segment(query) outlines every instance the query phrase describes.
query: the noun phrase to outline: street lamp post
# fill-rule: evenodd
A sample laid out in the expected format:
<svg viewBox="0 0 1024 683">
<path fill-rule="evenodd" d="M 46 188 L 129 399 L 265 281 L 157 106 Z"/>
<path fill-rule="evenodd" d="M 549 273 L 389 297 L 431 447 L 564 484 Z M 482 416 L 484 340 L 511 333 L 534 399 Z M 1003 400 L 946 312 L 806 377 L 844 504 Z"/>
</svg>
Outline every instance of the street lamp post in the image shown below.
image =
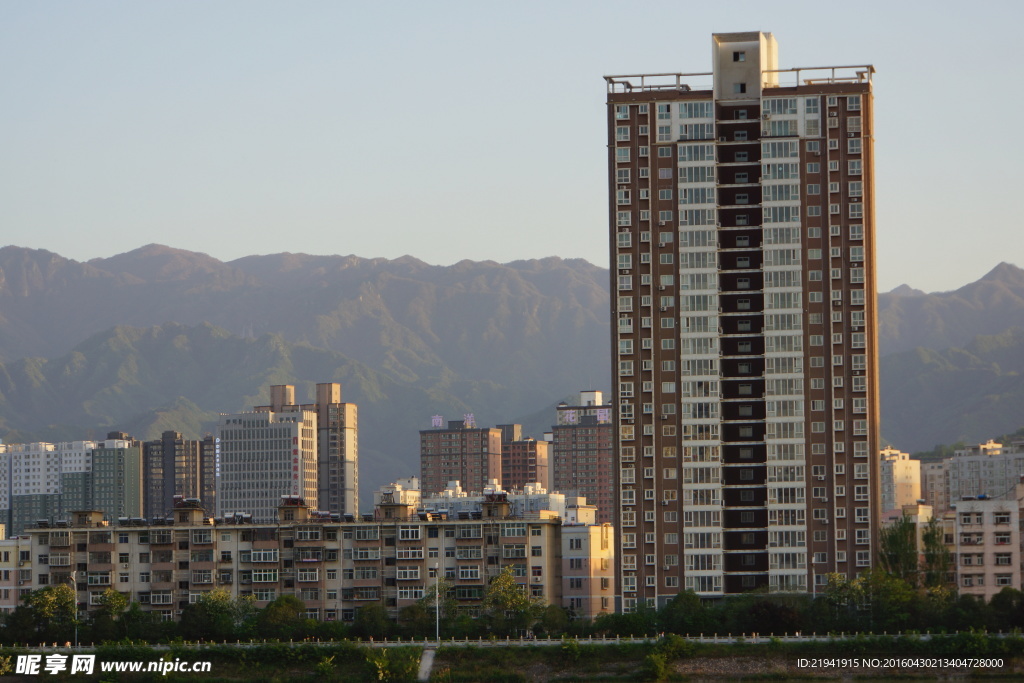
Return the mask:
<svg viewBox="0 0 1024 683">
<path fill-rule="evenodd" d="M 78 619 L 77 590 L 77 579 L 76 577 L 77 571 L 71 571 L 71 579 L 73 586 L 74 596 L 73 594 L 74 614 L 73 618 L 74 622 L 74 646 L 77 651 L 78 644 Z"/>
<path fill-rule="evenodd" d="M 439 604 L 440 578 L 439 565 L 436 561 L 434 566 L 435 570 L 435 639 L 439 647 L 440 646 L 439 633 Z"/>
</svg>

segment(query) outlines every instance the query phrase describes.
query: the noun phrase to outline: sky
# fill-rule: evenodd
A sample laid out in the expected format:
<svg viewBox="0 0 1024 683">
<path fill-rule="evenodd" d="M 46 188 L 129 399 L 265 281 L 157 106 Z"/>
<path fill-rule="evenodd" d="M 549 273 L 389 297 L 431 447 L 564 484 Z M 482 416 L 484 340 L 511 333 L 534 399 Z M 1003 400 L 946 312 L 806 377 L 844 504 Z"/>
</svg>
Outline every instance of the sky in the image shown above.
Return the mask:
<svg viewBox="0 0 1024 683">
<path fill-rule="evenodd" d="M 1021 187 L 1022 139 L 1014 112 L 1024 110 L 1024 62 L 1018 49 L 1024 2 L 745 2 L 466 1 L 320 2 L 219 1 L 71 2 L 0 0 L 0 243 L 49 250 L 80 261 L 122 253 L 153 242 L 208 254 L 225 261 L 253 254 L 285 252 L 395 258 L 407 254 L 440 266 L 466 259 L 503 262 L 560 255 L 608 266 L 605 74 L 711 71 L 711 33 L 766 30 L 779 40 L 780 67 L 874 64 L 877 258 L 879 292 L 905 283 L 926 291 L 947 291 L 978 279 L 1002 260 L 1024 266 L 1024 233 L 1011 206 Z"/>
</svg>

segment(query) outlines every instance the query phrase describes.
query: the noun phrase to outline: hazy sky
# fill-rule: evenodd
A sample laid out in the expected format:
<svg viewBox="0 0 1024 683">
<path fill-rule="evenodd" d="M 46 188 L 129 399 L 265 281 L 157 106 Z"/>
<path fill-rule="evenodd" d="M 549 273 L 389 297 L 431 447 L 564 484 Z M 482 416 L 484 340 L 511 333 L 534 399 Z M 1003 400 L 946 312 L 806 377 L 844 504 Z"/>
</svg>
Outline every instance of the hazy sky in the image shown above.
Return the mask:
<svg viewBox="0 0 1024 683">
<path fill-rule="evenodd" d="M 1019 49 L 1024 3 L 1014 2 L 630 2 L 222 2 L 32 2 L 0 0 L 0 224 L 2 243 L 48 249 L 78 261 L 123 252 L 154 241 L 227 259 L 281 251 L 393 258 L 407 253 L 434 264 L 490 259 L 499 262 L 556 255 L 607 265 L 605 74 L 711 70 L 711 32 L 773 31 L 780 45 L 780 67 L 875 64 L 878 264 L 880 291 L 905 283 L 930 291 L 954 289 L 981 276 L 1003 259 L 1024 266 L 1024 233 L 1011 207 L 1022 195 L 1022 142 L 1016 114 L 1023 111 L 1024 60 Z"/>
</svg>

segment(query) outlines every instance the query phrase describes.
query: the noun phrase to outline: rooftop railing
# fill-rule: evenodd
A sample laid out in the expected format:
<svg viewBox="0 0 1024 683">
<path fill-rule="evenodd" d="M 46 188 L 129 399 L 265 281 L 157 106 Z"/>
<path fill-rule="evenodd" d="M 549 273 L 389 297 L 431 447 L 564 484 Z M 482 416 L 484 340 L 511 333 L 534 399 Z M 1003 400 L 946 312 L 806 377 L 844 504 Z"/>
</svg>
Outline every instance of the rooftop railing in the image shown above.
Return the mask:
<svg viewBox="0 0 1024 683">
<path fill-rule="evenodd" d="M 870 83 L 875 70 L 872 64 L 864 65 L 802 67 L 787 69 L 766 70 L 762 72 L 764 80 L 772 80 L 769 76 L 774 75 L 778 83 L 764 83 L 763 88 L 782 87 L 791 87 L 799 85 L 858 83 Z M 627 93 L 641 91 L 683 90 L 712 90 L 714 73 L 710 72 L 698 72 L 696 73 L 663 73 L 604 76 L 609 93 Z"/>
</svg>

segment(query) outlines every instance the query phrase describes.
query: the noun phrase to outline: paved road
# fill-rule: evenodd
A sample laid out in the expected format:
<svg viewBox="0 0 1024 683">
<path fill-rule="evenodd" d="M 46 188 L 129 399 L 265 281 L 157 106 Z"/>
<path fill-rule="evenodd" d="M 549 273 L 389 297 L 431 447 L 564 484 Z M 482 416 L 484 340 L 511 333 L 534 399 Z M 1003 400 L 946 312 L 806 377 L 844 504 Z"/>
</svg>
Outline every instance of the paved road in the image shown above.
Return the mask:
<svg viewBox="0 0 1024 683">
<path fill-rule="evenodd" d="M 428 682 L 431 674 L 436 649 L 425 649 L 421 656 L 417 680 L 421 682 Z"/>
</svg>

